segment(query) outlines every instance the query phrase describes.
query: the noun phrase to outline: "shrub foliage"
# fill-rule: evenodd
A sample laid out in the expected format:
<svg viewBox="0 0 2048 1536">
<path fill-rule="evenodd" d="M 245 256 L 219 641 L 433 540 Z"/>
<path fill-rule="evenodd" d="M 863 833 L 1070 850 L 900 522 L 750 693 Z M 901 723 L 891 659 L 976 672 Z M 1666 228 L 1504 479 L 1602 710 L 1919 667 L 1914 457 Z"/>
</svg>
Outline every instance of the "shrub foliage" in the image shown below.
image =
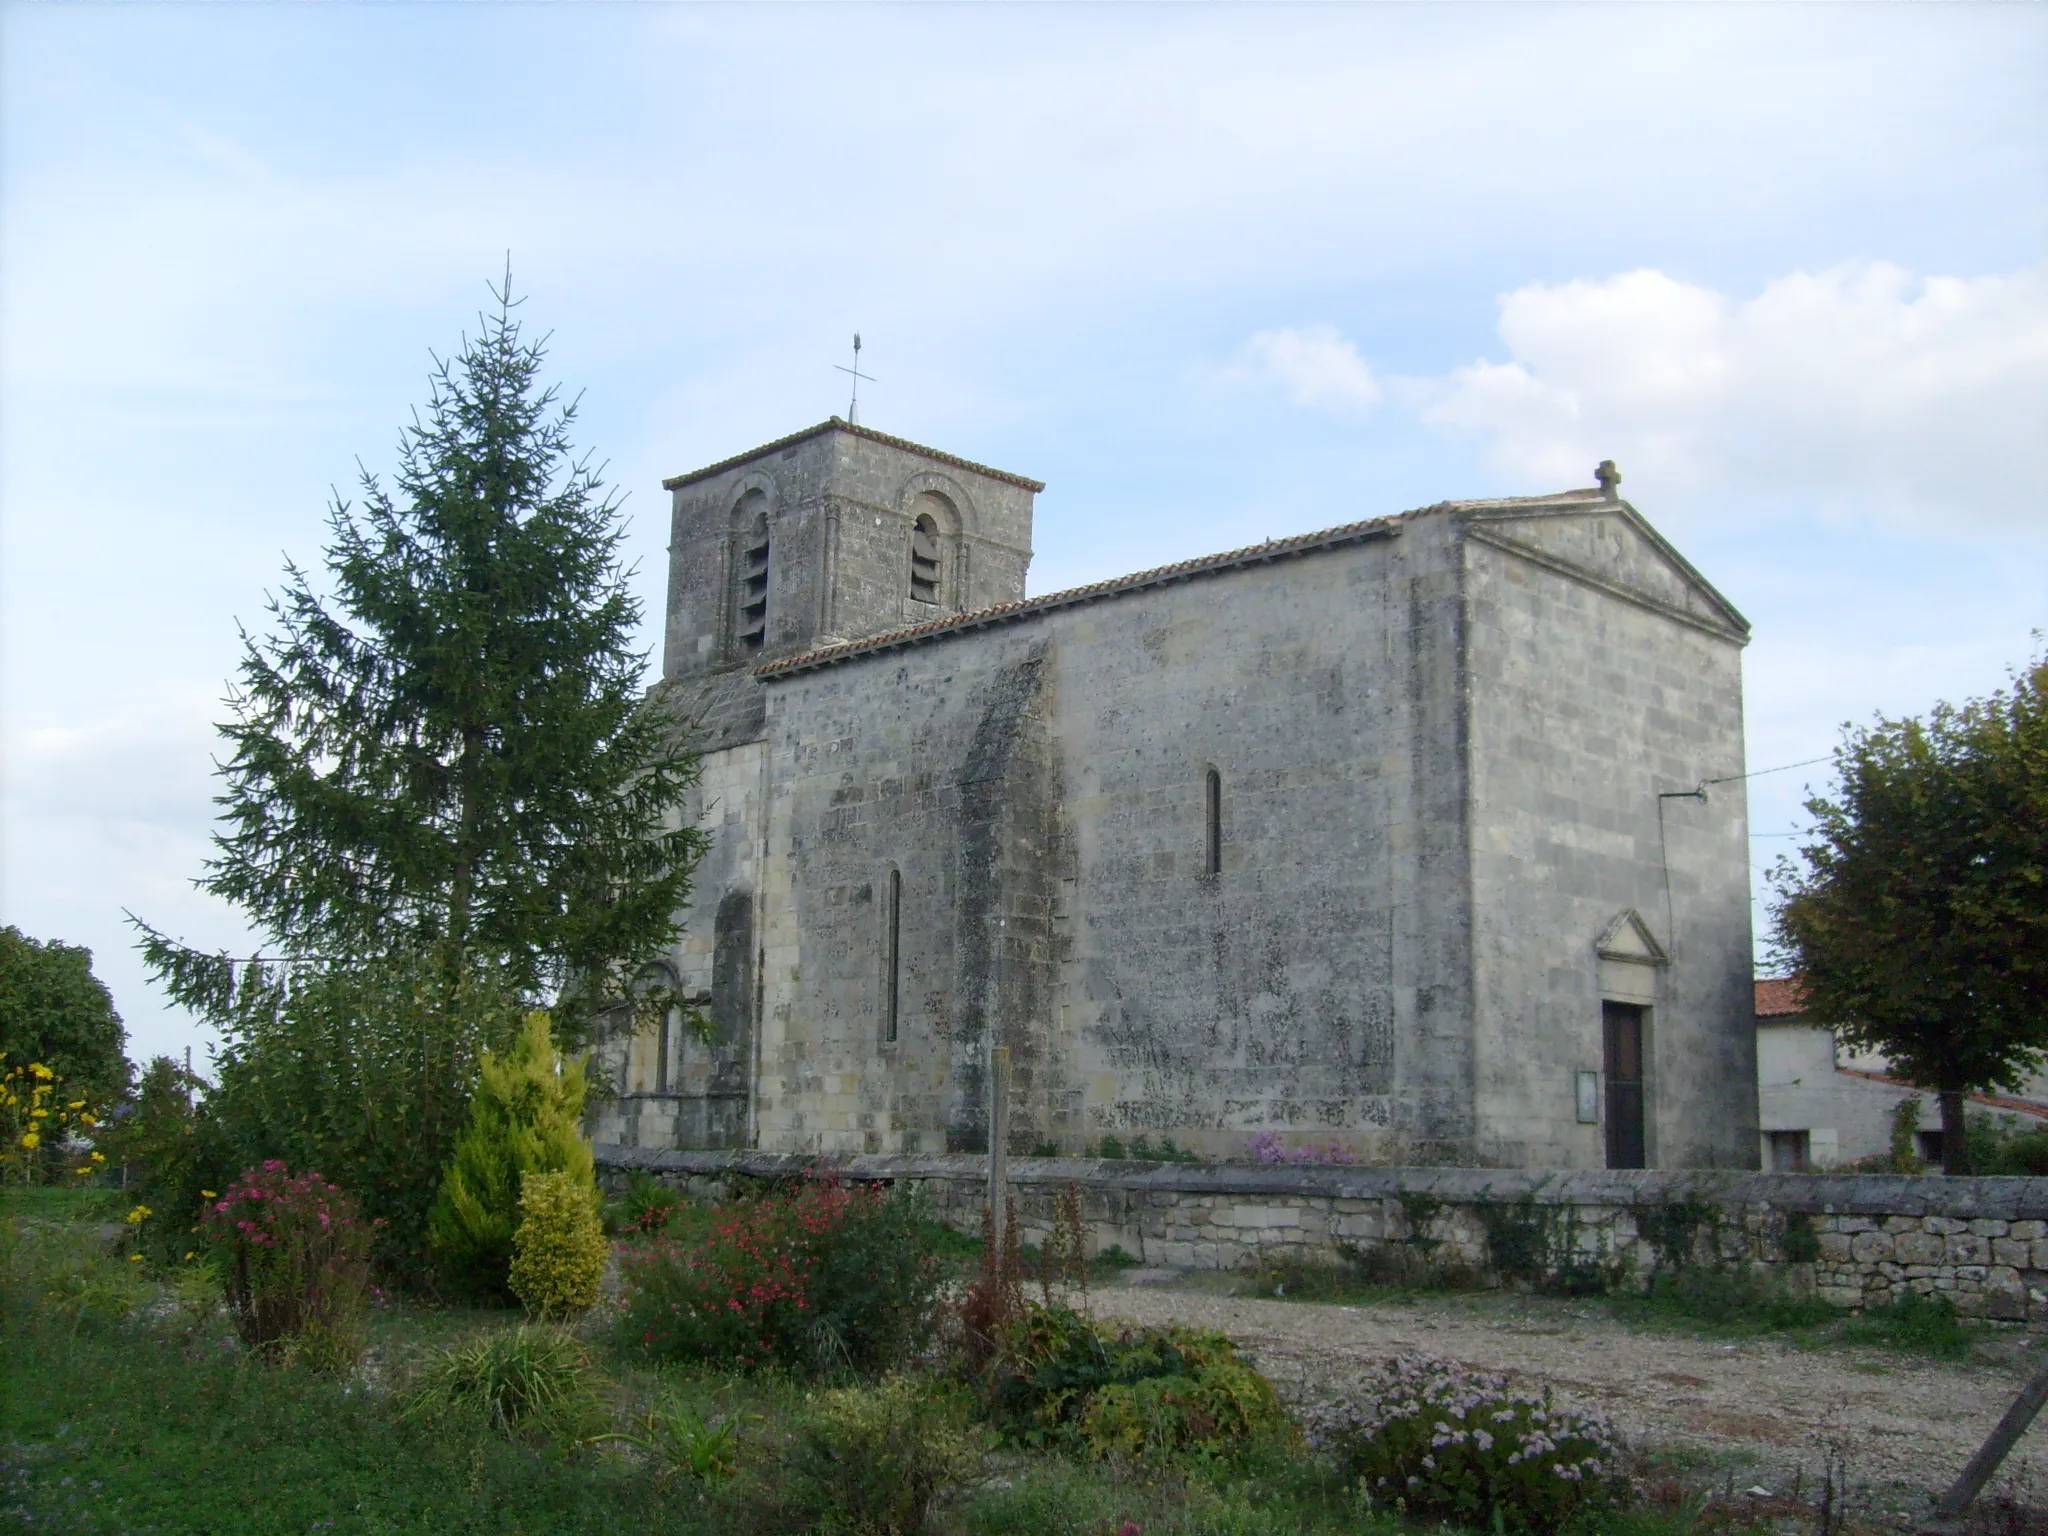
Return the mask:
<svg viewBox="0 0 2048 1536">
<path fill-rule="evenodd" d="M 593 1151 L 581 1132 L 580 1119 L 587 1090 L 583 1060 L 563 1060 L 554 1047 L 547 1013 L 529 1012 L 508 1051 L 482 1053 L 478 1084 L 427 1222 L 429 1245 L 439 1273 L 455 1289 L 473 1295 L 502 1298 L 508 1293 L 524 1176 L 535 1173 L 561 1173 L 595 1199 Z"/>
<path fill-rule="evenodd" d="M 1546 1536 L 1578 1518 L 1623 1504 L 1632 1492 L 1625 1445 L 1601 1417 L 1556 1408 L 1547 1393 L 1540 1398 L 1511 1389 L 1505 1376 L 1470 1371 L 1454 1363 L 1415 1356 L 1389 1360 L 1363 1382 L 1357 1394 L 1315 1410 L 1306 1418 L 1310 1440 L 1333 1456 L 1375 1502 L 1408 1515 Z"/>
<path fill-rule="evenodd" d="M 712 1360 L 744 1367 L 778 1366 L 822 1374 L 878 1372 L 908 1360 L 930 1338 L 943 1276 L 930 1232 L 911 1197 L 821 1179 L 804 1181 L 796 1190 L 732 1208 L 712 1224 L 708 1239 L 687 1245 L 662 1236 L 620 1252 L 626 1297 L 624 1326 L 641 1347 L 658 1358 Z"/>
<path fill-rule="evenodd" d="M 918 1376 L 897 1373 L 870 1387 L 852 1387 L 821 1393 L 799 1423 L 781 1466 L 776 1529 L 862 1536 L 916 1536 L 927 1529 L 938 1497 L 972 1471 L 975 1458 L 968 1435 L 966 1405 L 959 1395 Z"/>
<path fill-rule="evenodd" d="M 1174 1326 L 1113 1331 L 1062 1304 L 1030 1304 L 1010 1326 L 1003 1350 L 987 1376 L 991 1415 L 1013 1440 L 1026 1444 L 1066 1446 L 1103 1456 L 1191 1452 L 1232 1456 L 1256 1443 L 1287 1435 L 1287 1422 L 1271 1383 L 1240 1357 L 1224 1335 Z"/>
<path fill-rule="evenodd" d="M 509 1282 L 512 1290 L 529 1308 L 548 1316 L 561 1316 L 586 1310 L 597 1303 L 608 1252 L 592 1186 L 566 1172 L 524 1174 L 520 1203 L 521 1221 L 515 1235 Z"/>
</svg>

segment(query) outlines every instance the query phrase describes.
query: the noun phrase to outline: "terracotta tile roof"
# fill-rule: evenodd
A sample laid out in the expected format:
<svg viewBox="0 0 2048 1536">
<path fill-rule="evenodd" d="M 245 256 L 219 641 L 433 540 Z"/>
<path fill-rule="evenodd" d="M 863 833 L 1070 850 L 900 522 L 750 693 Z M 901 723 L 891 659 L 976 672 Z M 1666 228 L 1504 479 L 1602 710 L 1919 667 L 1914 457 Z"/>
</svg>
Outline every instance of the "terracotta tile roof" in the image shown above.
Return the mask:
<svg viewBox="0 0 2048 1536">
<path fill-rule="evenodd" d="M 734 467 L 824 433 L 836 430 L 880 444 L 913 453 L 932 461 L 956 467 L 1037 493 L 1045 489 L 1044 483 L 1026 477 L 1003 471 L 847 422 L 835 416 L 826 421 L 705 467 L 663 480 L 663 488 L 671 490 L 721 473 Z"/>
<path fill-rule="evenodd" d="M 755 676 L 771 678 L 834 663 L 874 651 L 900 647 L 949 634 L 1015 621 L 1055 609 L 1069 607 L 1218 572 L 1316 552 L 1320 550 L 1397 534 L 1403 521 L 1417 514 L 1406 513 L 1350 524 L 1209 556 L 1196 558 L 1034 598 L 1023 599 L 822 648 L 778 660 L 756 668 Z"/>
<path fill-rule="evenodd" d="M 1754 1012 L 1757 1019 L 1792 1017 L 1804 1012 L 1805 1004 L 1802 981 L 1796 977 L 1759 978 L 1754 981 Z"/>
</svg>

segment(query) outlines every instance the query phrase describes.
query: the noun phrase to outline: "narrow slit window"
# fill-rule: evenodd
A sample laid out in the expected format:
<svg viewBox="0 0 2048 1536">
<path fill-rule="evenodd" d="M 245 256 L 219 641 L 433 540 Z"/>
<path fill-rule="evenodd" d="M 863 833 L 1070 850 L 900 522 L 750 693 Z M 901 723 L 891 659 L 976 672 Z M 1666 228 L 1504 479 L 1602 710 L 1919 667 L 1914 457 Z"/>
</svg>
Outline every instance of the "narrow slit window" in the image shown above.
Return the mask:
<svg viewBox="0 0 2048 1536">
<path fill-rule="evenodd" d="M 912 600 L 937 605 L 939 598 L 940 563 L 938 525 L 930 514 L 920 514 L 913 525 L 910 549 L 909 589 Z"/>
<path fill-rule="evenodd" d="M 665 1008 L 661 1015 L 657 1037 L 657 1054 L 655 1066 L 655 1093 L 666 1094 L 670 1091 L 670 1055 L 673 1041 L 672 1028 L 673 1008 Z"/>
<path fill-rule="evenodd" d="M 1220 875 L 1222 842 L 1221 831 L 1221 788 L 1219 771 L 1211 767 L 1205 773 L 1204 811 L 1205 846 L 1203 870 L 1206 875 Z"/>
<path fill-rule="evenodd" d="M 883 1031 L 885 1041 L 894 1043 L 898 1037 L 901 985 L 900 946 L 901 920 L 901 878 L 899 870 L 891 869 L 887 875 L 885 904 L 884 965 L 885 987 Z"/>
</svg>

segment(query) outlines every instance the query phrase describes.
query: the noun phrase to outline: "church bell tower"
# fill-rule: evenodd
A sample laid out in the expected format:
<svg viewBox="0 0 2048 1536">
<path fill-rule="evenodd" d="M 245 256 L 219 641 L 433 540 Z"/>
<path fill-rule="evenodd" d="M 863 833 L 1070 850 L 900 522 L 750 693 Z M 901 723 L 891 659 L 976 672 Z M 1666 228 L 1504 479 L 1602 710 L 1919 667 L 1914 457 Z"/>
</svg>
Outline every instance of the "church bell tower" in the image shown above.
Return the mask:
<svg viewBox="0 0 2048 1536">
<path fill-rule="evenodd" d="M 1043 484 L 834 419 L 709 467 L 663 481 L 673 500 L 663 678 L 673 683 L 741 670 L 826 646 L 916 626 L 1024 598 L 1035 496 Z"/>
</svg>

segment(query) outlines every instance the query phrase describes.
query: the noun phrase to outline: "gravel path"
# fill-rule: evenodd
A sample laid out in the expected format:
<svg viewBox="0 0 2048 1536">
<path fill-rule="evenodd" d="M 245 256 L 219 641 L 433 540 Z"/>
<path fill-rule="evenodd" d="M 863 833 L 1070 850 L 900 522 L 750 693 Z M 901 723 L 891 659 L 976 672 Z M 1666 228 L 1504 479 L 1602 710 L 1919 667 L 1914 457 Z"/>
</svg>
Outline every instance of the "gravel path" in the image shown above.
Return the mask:
<svg viewBox="0 0 2048 1536">
<path fill-rule="evenodd" d="M 1802 1350 L 1770 1338 L 1731 1344 L 1674 1331 L 1633 1328 L 1584 1305 L 1498 1296 L 1347 1306 L 1202 1294 L 1184 1284 L 1096 1291 L 1095 1314 L 1152 1324 L 1173 1320 L 1224 1332 L 1239 1343 L 1292 1401 L 1334 1396 L 1365 1367 L 1394 1353 L 1420 1353 L 1511 1373 L 1532 1384 L 1548 1384 L 1566 1401 L 1595 1406 L 1653 1450 L 1690 1467 L 1695 1480 L 1738 1491 L 1758 1485 L 1781 1497 L 1792 1493 L 1795 1476 L 1812 1493 L 1827 1448 L 1840 1449 L 1862 1511 L 1891 1520 L 1919 1515 L 1956 1474 L 2012 1400 L 2027 1370 L 2018 1339 L 1992 1346 L 1993 1360 L 1967 1364 L 1932 1361 L 1884 1350 L 1843 1347 Z M 2022 1439 L 1993 1490 L 2016 1473 L 2015 1493 L 2032 1506 L 2048 1501 L 2048 1413 Z"/>
</svg>

